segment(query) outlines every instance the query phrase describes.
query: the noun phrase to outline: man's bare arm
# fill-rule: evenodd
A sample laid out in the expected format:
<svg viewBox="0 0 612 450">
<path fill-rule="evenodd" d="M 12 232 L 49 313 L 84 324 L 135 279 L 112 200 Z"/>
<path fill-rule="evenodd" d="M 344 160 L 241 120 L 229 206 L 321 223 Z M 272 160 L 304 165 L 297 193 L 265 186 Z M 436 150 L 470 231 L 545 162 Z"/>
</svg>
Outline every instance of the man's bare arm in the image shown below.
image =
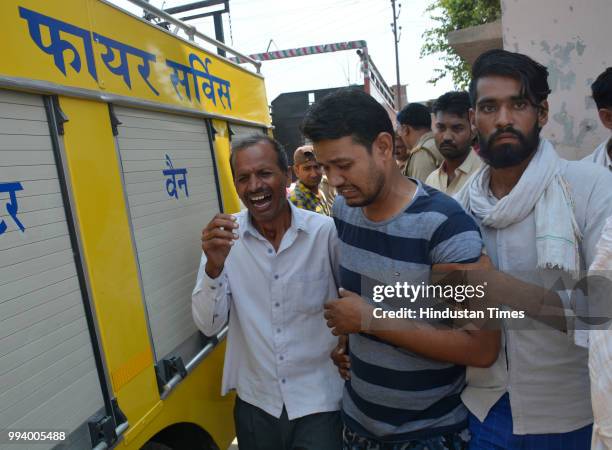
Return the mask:
<svg viewBox="0 0 612 450">
<path fill-rule="evenodd" d="M 431 359 L 465 365 L 480 367 L 487 367 L 494 363 L 497 358 L 500 346 L 500 330 L 463 330 L 439 329 L 420 321 L 412 320 L 383 318 L 379 319 L 373 318 L 373 307 L 355 293 L 342 289 L 340 291 L 341 298 L 326 302 L 324 315 L 333 335 L 340 335 L 352 333 L 365 333 L 370 334 L 389 343 Z"/>
<path fill-rule="evenodd" d="M 496 361 L 500 348 L 501 330 L 446 330 L 430 327 L 412 330 L 393 329 L 389 330 L 375 330 L 365 331 L 387 342 L 431 359 L 463 365 L 477 367 L 489 367 Z"/>
<path fill-rule="evenodd" d="M 567 325 L 564 306 L 559 294 L 555 291 L 522 281 L 496 269 L 492 264 L 488 256 L 484 255 L 476 263 L 466 264 L 453 263 L 449 264 L 439 264 L 432 266 L 432 276 L 435 282 L 444 285 L 452 285 L 463 284 L 475 286 L 480 285 L 486 285 L 486 294 L 480 303 L 486 307 L 498 307 L 504 305 L 518 311 L 524 311 L 526 315 L 562 332 L 567 332 Z"/>
</svg>

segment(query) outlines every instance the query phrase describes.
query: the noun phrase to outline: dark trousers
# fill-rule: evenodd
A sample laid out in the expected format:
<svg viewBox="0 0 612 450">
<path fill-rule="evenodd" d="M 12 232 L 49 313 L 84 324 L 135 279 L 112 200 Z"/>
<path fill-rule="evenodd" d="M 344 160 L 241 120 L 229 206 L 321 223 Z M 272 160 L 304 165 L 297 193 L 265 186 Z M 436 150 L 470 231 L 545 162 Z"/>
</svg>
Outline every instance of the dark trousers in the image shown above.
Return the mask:
<svg viewBox="0 0 612 450">
<path fill-rule="evenodd" d="M 341 432 L 342 428 L 340 415 L 338 411 L 312 414 L 289 421 L 285 407 L 279 419 L 257 407 L 243 401 L 237 396 L 234 408 L 234 417 L 239 449 L 244 450 L 338 450 L 342 449 L 342 441 Z"/>
</svg>

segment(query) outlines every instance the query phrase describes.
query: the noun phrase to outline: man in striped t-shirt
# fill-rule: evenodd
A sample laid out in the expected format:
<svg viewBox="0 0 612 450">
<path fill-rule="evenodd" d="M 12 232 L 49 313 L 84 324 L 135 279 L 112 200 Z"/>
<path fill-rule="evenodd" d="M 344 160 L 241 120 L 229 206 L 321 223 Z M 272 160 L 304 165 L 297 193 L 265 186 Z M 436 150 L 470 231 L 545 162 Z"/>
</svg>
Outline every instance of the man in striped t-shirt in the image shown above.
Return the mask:
<svg viewBox="0 0 612 450">
<path fill-rule="evenodd" d="M 328 302 L 325 316 L 334 335 L 349 335 L 351 370 L 343 394 L 344 449 L 465 449 L 469 438 L 467 431 L 467 412 L 459 396 L 465 384 L 465 365 L 485 367 L 493 363 L 499 350 L 499 331 L 467 331 L 424 326 L 406 329 L 404 319 L 372 319 L 373 285 L 388 286 L 400 281 L 416 285 L 429 282 L 431 265 L 446 263 L 472 263 L 481 256 L 482 242 L 477 225 L 452 198 L 413 179 L 403 177 L 393 159 L 393 128 L 386 111 L 370 96 L 359 90 L 343 89 L 324 98 L 309 110 L 303 124 L 304 133 L 313 143 L 317 159 L 324 167 L 330 183 L 339 190 L 333 213 L 340 240 L 340 260 L 341 298 Z M 393 310 L 392 302 L 384 301 L 375 305 Z"/>
</svg>

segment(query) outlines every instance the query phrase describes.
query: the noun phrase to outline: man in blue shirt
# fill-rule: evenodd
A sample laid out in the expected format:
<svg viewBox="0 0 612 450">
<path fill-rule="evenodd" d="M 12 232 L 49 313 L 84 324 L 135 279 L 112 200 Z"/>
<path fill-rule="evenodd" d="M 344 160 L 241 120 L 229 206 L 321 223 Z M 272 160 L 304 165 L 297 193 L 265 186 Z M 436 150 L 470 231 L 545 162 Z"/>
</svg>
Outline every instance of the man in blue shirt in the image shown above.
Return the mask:
<svg viewBox="0 0 612 450">
<path fill-rule="evenodd" d="M 330 183 L 339 193 L 332 211 L 340 241 L 340 264 L 341 298 L 327 303 L 325 316 L 334 335 L 348 335 L 351 363 L 350 379 L 346 381 L 342 404 L 344 426 L 343 443 L 345 449 L 464 449 L 467 444 L 467 412 L 459 396 L 465 384 L 465 365 L 485 367 L 495 362 L 499 349 L 499 331 L 466 331 L 455 329 L 438 329 L 428 326 L 406 329 L 406 320 L 380 317 L 380 311 L 373 317 L 374 303 L 386 311 L 394 309 L 393 302 L 373 300 L 380 286 L 390 287 L 398 282 L 426 286 L 432 265 L 446 263 L 472 263 L 481 256 L 482 242 L 477 225 L 453 199 L 415 179 L 403 177 L 394 160 L 394 141 L 392 124 L 384 108 L 363 91 L 343 89 L 326 97 L 311 108 L 304 119 L 303 132 L 313 143 L 317 159 L 323 165 Z"/>
</svg>

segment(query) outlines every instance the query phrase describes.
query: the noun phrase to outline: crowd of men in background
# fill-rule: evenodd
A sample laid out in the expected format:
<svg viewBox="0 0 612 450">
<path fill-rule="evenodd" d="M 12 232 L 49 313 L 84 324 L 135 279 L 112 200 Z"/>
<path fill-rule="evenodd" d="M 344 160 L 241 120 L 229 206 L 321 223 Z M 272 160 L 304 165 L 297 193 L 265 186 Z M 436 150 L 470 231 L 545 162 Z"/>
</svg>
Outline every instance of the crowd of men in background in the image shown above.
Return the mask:
<svg viewBox="0 0 612 450">
<path fill-rule="evenodd" d="M 397 115 L 394 148 L 395 159 L 402 173 L 406 176 L 420 180 L 433 187 L 452 196 L 458 192 L 468 179 L 481 166 L 481 160 L 478 156 L 478 140 L 470 119 L 471 102 L 467 91 L 451 91 L 442 95 L 432 103 L 431 109 L 422 103 L 412 103 L 404 107 Z M 295 150 L 293 170 L 298 181 L 289 191 L 293 195 L 289 198 L 296 206 L 330 215 L 331 209 L 335 195 L 318 163 L 310 145 L 305 145 Z M 610 95 L 612 81 L 612 68 L 607 68 L 592 85 L 592 95 L 596 105 L 601 123 L 606 128 L 612 131 L 612 109 Z M 591 153 L 582 159 L 607 167 L 612 172 L 612 138 L 604 141 Z M 319 182 L 315 184 L 316 178 L 312 172 L 318 172 Z M 303 158 L 305 151 L 309 158 Z M 317 206 L 313 206 L 313 199 Z M 322 190 L 318 192 L 319 185 Z"/>
<path fill-rule="evenodd" d="M 610 283 L 604 283 L 612 268 L 612 136 L 583 161 L 561 160 L 552 143 L 540 135 L 548 120 L 548 69 L 525 55 L 496 49 L 480 56 L 473 66 L 469 92 L 449 92 L 440 96 L 430 108 L 414 102 L 398 112 L 395 127 L 384 108 L 362 90 L 342 89 L 311 105 L 301 128 L 310 144 L 294 150 L 293 171 L 297 181 L 288 189 L 292 176 L 285 152 L 277 141 L 266 136 L 251 136 L 233 143 L 230 163 L 236 189 L 246 209 L 235 215 L 219 214 L 202 230 L 202 263 L 193 295 L 193 319 L 205 335 L 213 335 L 230 319 L 222 391 L 237 390 L 234 416 L 240 450 L 565 450 L 612 450 L 612 335 L 577 329 L 581 290 L 557 286 L 560 280 L 604 271 L 604 281 L 589 286 L 589 303 L 602 299 L 608 319 Z M 487 286 L 486 307 L 526 313 L 523 317 L 507 316 L 490 326 L 411 321 L 372 313 L 377 305 L 392 311 L 398 304 L 374 301 L 371 287 L 405 281 L 413 285 L 426 284 L 439 272 L 460 273 L 444 282 Z M 612 131 L 612 68 L 608 68 L 591 86 L 602 124 Z"/>
</svg>

